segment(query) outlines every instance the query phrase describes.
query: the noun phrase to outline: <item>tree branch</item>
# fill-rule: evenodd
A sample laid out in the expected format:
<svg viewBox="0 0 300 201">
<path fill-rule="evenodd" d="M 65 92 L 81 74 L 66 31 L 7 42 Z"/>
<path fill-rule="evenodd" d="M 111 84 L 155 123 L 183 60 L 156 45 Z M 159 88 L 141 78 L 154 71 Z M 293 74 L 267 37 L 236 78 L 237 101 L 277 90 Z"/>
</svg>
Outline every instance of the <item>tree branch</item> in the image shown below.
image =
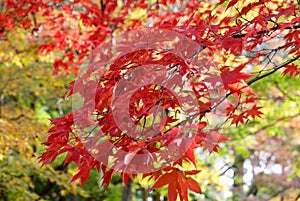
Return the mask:
<svg viewBox="0 0 300 201">
<path fill-rule="evenodd" d="M 278 66 L 273 68 L 273 70 L 260 76 L 258 76 L 255 78 L 247 82 L 247 83 L 249 86 L 254 83 L 265 77 L 266 77 L 274 73 L 280 69 L 293 62 L 299 59 L 300 57 L 300 56 L 298 56 L 294 58 L 285 62 Z"/>
<path fill-rule="evenodd" d="M 263 30 L 256 32 L 256 35 L 259 35 L 267 33 L 270 31 L 275 31 L 279 29 L 280 27 L 280 25 L 277 25 L 273 27 L 268 30 Z M 232 38 L 242 38 L 246 36 L 246 33 L 242 34 L 236 34 L 232 35 Z M 300 25 L 296 25 L 292 26 L 283 28 L 287 30 L 290 29 L 296 29 L 300 28 Z M 251 35 L 254 36 L 254 35 L 255 34 Z"/>
<path fill-rule="evenodd" d="M 5 191 L 2 189 L 1 190 L 1 197 L 2 197 L 4 201 L 10 201 L 10 200 L 7 195 Z"/>
<path fill-rule="evenodd" d="M 232 165 L 229 166 L 221 173 L 218 175 L 220 176 L 224 175 L 227 171 L 235 167 L 233 163 Z"/>
<path fill-rule="evenodd" d="M 300 113 L 295 114 L 290 116 L 285 116 L 278 119 L 274 121 L 274 122 L 262 127 L 262 128 L 259 129 L 255 132 L 256 134 L 269 128 L 274 126 L 278 123 L 285 120 L 295 118 L 299 116 L 300 114 Z"/>
</svg>

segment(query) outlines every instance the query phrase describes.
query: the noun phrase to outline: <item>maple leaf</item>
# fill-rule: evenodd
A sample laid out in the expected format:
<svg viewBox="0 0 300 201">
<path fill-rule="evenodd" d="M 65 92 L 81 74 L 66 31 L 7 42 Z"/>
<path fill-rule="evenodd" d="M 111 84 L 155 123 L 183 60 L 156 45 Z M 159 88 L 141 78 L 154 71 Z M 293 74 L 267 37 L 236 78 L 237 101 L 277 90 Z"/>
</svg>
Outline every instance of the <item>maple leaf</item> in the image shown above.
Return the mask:
<svg viewBox="0 0 300 201">
<path fill-rule="evenodd" d="M 218 129 L 214 129 L 207 132 L 206 131 L 204 138 L 205 138 L 204 143 L 203 145 L 204 149 L 208 149 L 211 154 L 212 151 L 217 152 L 218 152 L 218 147 L 217 143 L 218 143 L 230 140 L 223 135 L 219 133 Z"/>
<path fill-rule="evenodd" d="M 291 77 L 294 75 L 296 76 L 300 75 L 300 67 L 299 69 L 296 65 L 295 67 L 295 64 L 289 64 L 291 65 L 286 65 L 284 68 L 286 69 L 283 71 L 283 75 L 285 75 L 289 74 L 290 78 Z"/>
<path fill-rule="evenodd" d="M 238 98 L 239 93 L 243 93 L 246 95 L 254 95 L 253 91 L 251 89 L 247 84 L 245 81 L 249 79 L 254 74 L 245 73 L 240 71 L 245 67 L 244 65 L 240 65 L 240 66 L 231 71 L 229 67 L 227 66 L 225 66 L 220 69 L 221 71 L 221 76 L 223 83 L 224 87 L 226 90 L 230 90 L 234 97 L 238 100 L 239 100 L 239 96 Z"/>
<path fill-rule="evenodd" d="M 194 149 L 195 148 L 193 144 L 192 147 L 191 145 L 187 151 L 186 151 L 185 156 L 192 164 L 193 162 L 193 164 L 196 168 L 196 162 L 195 158 Z"/>
<path fill-rule="evenodd" d="M 192 170 L 190 171 L 186 171 L 185 174 L 188 175 L 195 175 L 201 172 L 201 170 Z"/>
<path fill-rule="evenodd" d="M 180 170 L 176 168 L 171 168 L 171 171 L 164 174 L 157 179 L 155 183 L 150 190 L 151 190 L 162 187 L 163 186 L 168 185 L 168 200 L 171 201 L 176 201 L 176 200 L 179 194 L 180 199 L 184 201 L 188 201 L 188 188 L 192 191 L 197 193 L 201 193 L 201 189 L 197 181 L 190 177 L 186 177 L 185 175 L 188 174 L 190 175 L 200 173 L 197 170 L 191 171 L 186 172 L 186 174 Z"/>
<path fill-rule="evenodd" d="M 192 178 L 187 178 L 187 180 L 188 186 L 190 190 L 197 193 L 201 193 L 201 189 L 197 181 Z"/>
<path fill-rule="evenodd" d="M 238 115 L 233 115 L 231 116 L 232 120 L 231 124 L 235 124 L 237 126 L 239 123 L 244 124 L 244 119 L 246 118 L 244 114 L 245 113 L 242 113 Z"/>
<path fill-rule="evenodd" d="M 235 99 L 238 101 L 240 100 L 239 94 L 243 93 L 245 95 L 255 95 L 255 94 L 251 88 L 250 88 L 246 82 L 242 80 L 243 81 L 235 82 L 237 83 L 228 84 L 228 87 Z"/>
<path fill-rule="evenodd" d="M 245 116 L 248 118 L 250 115 L 254 120 L 255 116 L 262 118 L 261 117 L 261 116 L 263 113 L 258 110 L 262 108 L 263 107 L 257 107 L 255 104 L 250 110 L 246 111 L 245 112 Z"/>
<path fill-rule="evenodd" d="M 81 178 L 81 186 L 83 186 L 83 185 L 87 180 L 90 174 L 90 168 L 85 166 L 83 166 L 79 169 L 81 170 L 75 175 L 73 177 L 70 182 L 72 182 L 80 178 Z"/>
<path fill-rule="evenodd" d="M 240 65 L 239 67 L 234 68 L 234 70 L 230 70 L 229 66 L 224 66 L 220 69 L 221 71 L 221 78 L 222 78 L 225 89 L 228 89 L 228 85 L 231 84 L 238 82 L 242 80 L 244 80 L 244 81 L 250 78 L 250 77 L 254 75 L 252 74 L 241 72 L 241 70 L 243 70 L 245 66 L 244 65 Z"/>
<path fill-rule="evenodd" d="M 102 165 L 102 170 L 103 174 L 102 179 L 103 179 L 102 186 L 106 185 L 105 186 L 106 190 L 107 189 L 114 173 L 114 170 L 113 169 L 109 169 L 104 165 Z"/>
<path fill-rule="evenodd" d="M 221 43 L 224 49 L 228 51 L 229 49 L 232 54 L 240 54 L 242 52 L 243 46 L 243 40 L 239 38 L 237 39 L 232 38 L 231 36 L 231 32 L 232 31 L 228 32 L 227 36 L 224 37 L 221 41 Z"/>
<path fill-rule="evenodd" d="M 89 157 L 81 158 L 79 166 L 79 172 L 73 176 L 73 177 L 70 182 L 72 182 L 80 178 L 81 178 L 81 186 L 83 186 L 83 185 L 87 180 L 90 174 L 91 168 L 91 167 L 93 164 L 93 158 L 91 156 L 87 156 Z"/>
<path fill-rule="evenodd" d="M 170 131 L 163 135 L 162 140 L 163 138 L 163 145 L 167 145 L 171 143 L 172 141 L 173 143 L 173 141 L 180 131 L 179 128 L 175 127 L 172 127 Z"/>
</svg>

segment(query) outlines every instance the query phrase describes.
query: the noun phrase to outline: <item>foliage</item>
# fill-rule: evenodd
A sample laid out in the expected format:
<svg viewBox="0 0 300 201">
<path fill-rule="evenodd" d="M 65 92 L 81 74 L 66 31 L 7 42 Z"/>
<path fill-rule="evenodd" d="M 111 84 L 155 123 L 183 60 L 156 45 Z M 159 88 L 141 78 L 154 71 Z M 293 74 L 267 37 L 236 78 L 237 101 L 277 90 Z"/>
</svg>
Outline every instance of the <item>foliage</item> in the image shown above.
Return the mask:
<svg viewBox="0 0 300 201">
<path fill-rule="evenodd" d="M 79 170 L 73 177 L 72 182 L 80 178 L 82 186 L 88 179 L 93 168 L 102 174 L 101 184 L 107 188 L 114 174 L 119 172 L 125 185 L 131 180 L 136 181 L 139 176 L 153 183 L 151 190 L 168 184 L 168 200 L 188 200 L 188 189 L 200 194 L 201 190 L 195 179 L 200 163 L 194 152 L 201 150 L 218 153 L 220 143 L 232 139 L 232 149 L 236 156 L 232 166 L 243 165 L 246 158 L 250 158 L 255 166 L 262 150 L 271 148 L 263 145 L 263 139 L 268 139 L 276 144 L 284 143 L 295 138 L 290 129 L 293 121 L 283 124 L 288 116 L 297 117 L 299 113 L 287 110 L 291 103 L 274 98 L 273 88 L 287 98 L 292 100 L 298 96 L 298 88 L 291 89 L 291 93 L 287 93 L 280 87 L 281 83 L 297 83 L 300 73 L 299 66 L 299 3 L 295 1 L 252 1 L 222 0 L 214 5 L 208 2 L 188 1 L 112 1 L 62 1 L 58 0 L 37 2 L 32 0 L 18 1 L 7 0 L 1 5 L 0 24 L 0 38 L 12 53 L 2 52 L 3 62 L 2 67 L 4 84 L 1 93 L 1 108 L 10 111 L 17 106 L 6 103 L 12 100 L 26 106 L 18 116 L 14 117 L 1 115 L 2 124 L 12 130 L 28 120 L 17 121 L 21 118 L 27 119 L 26 114 L 34 114 L 42 119 L 53 117 L 45 144 L 47 147 L 40 159 L 43 164 L 53 163 L 59 155 L 66 155 L 65 164 L 73 162 L 77 165 Z M 129 105 L 130 119 L 136 127 L 146 130 L 158 124 L 159 128 L 157 135 L 150 132 L 145 137 L 133 138 L 116 124 L 112 105 L 116 86 L 125 75 L 129 76 L 140 66 L 145 64 L 162 65 L 167 71 L 171 71 L 172 83 L 179 92 L 184 91 L 184 85 L 177 82 L 179 77 L 184 77 L 190 81 L 192 91 L 197 97 L 196 105 L 200 112 L 198 121 L 186 123 L 194 115 L 189 115 L 183 120 L 177 117 L 177 112 L 169 112 L 164 123 L 161 114 L 159 121 L 155 121 L 154 107 L 159 106 L 165 110 L 186 112 L 164 87 L 160 87 L 156 84 L 145 86 L 136 92 Z M 138 30 L 146 25 L 153 28 L 145 30 L 157 29 L 179 34 L 188 38 L 201 48 L 196 49 L 180 46 L 175 40 L 170 42 L 181 50 L 185 50 L 193 62 L 182 59 L 185 53 L 179 57 L 166 49 L 136 49 L 119 57 L 112 63 L 108 63 L 98 82 L 89 78 L 95 73 L 93 65 L 88 65 L 85 72 L 80 68 L 89 57 L 93 61 L 89 64 L 97 64 L 98 56 L 105 62 L 104 56 L 111 55 L 90 55 L 91 52 L 99 53 L 97 46 L 105 43 L 106 39 L 134 30 Z M 182 133 L 180 129 L 182 125 L 197 128 L 189 146 L 182 142 L 177 151 L 182 155 L 178 160 L 169 162 L 164 168 L 149 173 L 129 172 L 126 169 L 134 169 L 133 164 L 139 154 L 150 153 L 152 164 L 163 163 L 166 157 L 154 153 L 170 148 Z M 53 63 L 53 75 L 71 78 L 75 75 L 79 75 L 69 86 L 67 96 L 81 95 L 83 99 L 82 107 L 72 111 L 61 117 L 55 118 L 64 113 L 60 107 L 57 112 L 51 97 L 62 97 L 65 83 L 58 83 L 41 65 L 35 66 L 37 62 Z M 93 155 L 81 135 L 94 124 L 101 128 L 102 134 L 89 132 L 88 139 L 92 143 L 98 140 L 111 143 L 100 143 L 102 150 L 114 149 L 111 161 L 102 162 L 105 151 Z M 215 89 L 224 87 L 224 96 L 216 101 L 210 95 L 210 87 Z M 92 91 L 85 90 L 84 85 L 94 86 L 96 93 L 94 106 L 90 106 L 90 98 Z M 225 118 L 222 122 L 215 122 L 208 117 L 220 112 Z M 255 141 L 247 147 L 242 141 L 250 138 L 249 133 L 257 134 Z M 294 185 L 294 170 L 282 176 L 290 181 L 287 185 Z M 278 104 L 279 110 L 289 113 L 277 117 L 277 111 L 269 105 Z M 298 160 L 292 160 L 289 164 L 283 163 L 282 167 L 294 167 Z M 263 173 L 253 175 L 256 181 L 265 180 Z M 223 87 L 212 81 L 216 76 L 220 77 Z M 199 70 L 199 64 L 203 65 L 208 72 L 204 75 Z M 277 160 L 282 155 L 275 150 L 271 150 Z M 37 120 L 31 123 L 43 126 L 43 120 Z M 82 124 L 79 129 L 76 122 L 79 115 Z M 285 136 L 276 136 L 283 127 Z M 92 114 L 97 114 L 94 123 L 90 122 Z M 235 136 L 230 133 L 230 128 L 241 135 Z M 234 183 L 238 185 L 240 179 L 235 174 Z M 131 156 L 128 163 L 128 155 L 120 155 L 123 150 Z M 46 102 L 49 108 L 46 112 L 42 107 Z M 34 51 L 32 60 L 25 57 Z M 22 86 L 16 92 L 13 84 Z M 144 33 L 148 40 L 152 32 Z M 6 120 L 17 118 L 14 124 Z M 22 82 L 27 76 L 31 77 L 28 82 Z M 56 87 L 47 89 L 51 82 Z M 30 68 L 29 75 L 21 72 L 28 72 L 25 68 Z M 286 85 L 283 89 L 290 89 L 290 84 Z M 260 195 L 264 199 L 269 192 Z M 136 45 L 144 40 L 138 38 Z M 138 81 L 143 84 L 146 77 Z M 206 129 L 213 124 L 214 129 Z M 165 39 L 164 35 L 155 38 Z M 229 133 L 224 137 L 221 132 Z M 18 67 L 9 68 L 10 64 Z M 121 111 L 118 118 L 123 118 Z M 230 127 L 227 131 L 221 128 Z M 290 154 L 295 153 L 287 148 Z M 225 106 L 224 111 L 218 109 Z M 13 79 L 17 80 L 8 85 Z M 134 82 L 130 78 L 128 83 Z M 269 78 L 273 82 L 266 82 Z"/>
<path fill-rule="evenodd" d="M 82 197 L 86 196 L 87 192 L 80 189 L 75 183 L 71 185 L 68 183 L 73 172 L 71 168 L 62 166 L 63 158 L 59 159 L 53 166 L 48 165 L 41 168 L 38 162 L 38 157 L 41 153 L 43 149 L 42 143 L 46 138 L 46 134 L 49 127 L 49 118 L 55 118 L 69 110 L 67 104 L 63 101 L 63 96 L 67 84 L 72 79 L 72 76 L 56 77 L 52 76 L 52 63 L 50 58 L 40 57 L 37 53 L 39 40 L 29 32 L 21 28 L 15 28 L 14 30 L 5 34 L 6 40 L 0 40 L 0 139 L 0 192 L 1 196 L 0 200 L 55 200 L 59 195 L 71 200 L 73 195 L 77 195 Z"/>
</svg>

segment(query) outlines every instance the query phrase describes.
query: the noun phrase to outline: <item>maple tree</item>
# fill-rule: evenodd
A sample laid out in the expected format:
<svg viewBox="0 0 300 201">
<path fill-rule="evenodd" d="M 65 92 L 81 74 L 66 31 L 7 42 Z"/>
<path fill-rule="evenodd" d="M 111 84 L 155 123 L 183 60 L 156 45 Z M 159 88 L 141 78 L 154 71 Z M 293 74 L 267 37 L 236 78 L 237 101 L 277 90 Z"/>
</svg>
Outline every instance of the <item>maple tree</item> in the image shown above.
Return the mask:
<svg viewBox="0 0 300 201">
<path fill-rule="evenodd" d="M 0 40 L 7 40 L 7 33 L 19 28 L 29 30 L 34 37 L 30 39 L 36 43 L 39 55 L 53 58 L 54 74 L 74 74 L 78 76 L 70 85 L 67 97 L 73 97 L 74 109 L 65 116 L 51 120 L 52 128 L 48 131 L 47 148 L 40 158 L 43 164 L 54 161 L 59 155 L 66 153 L 65 164 L 73 162 L 78 166 L 79 170 L 72 180 L 81 179 L 81 186 L 86 182 L 90 174 L 91 169 L 96 168 L 102 175 L 102 185 L 108 186 L 114 173 L 120 172 L 125 185 L 139 174 L 154 181 L 153 189 L 168 185 L 168 200 L 188 200 L 188 190 L 201 193 L 200 186 L 192 177 L 199 172 L 194 151 L 201 148 L 218 153 L 218 143 L 229 140 L 219 132 L 224 125 L 237 126 L 257 117 L 262 117 L 261 106 L 256 104 L 259 98 L 250 86 L 278 71 L 285 75 L 300 77 L 300 70 L 296 63 L 299 58 L 299 5 L 297 1 L 247 1 L 243 2 L 222 0 L 214 4 L 207 2 L 189 1 L 189 3 L 182 1 L 104 1 L 96 2 L 88 0 L 82 1 L 18 1 L 6 0 L 1 8 L 0 21 Z M 187 164 L 192 164 L 193 170 L 187 168 Z M 80 98 L 74 97 L 79 94 Z"/>
</svg>

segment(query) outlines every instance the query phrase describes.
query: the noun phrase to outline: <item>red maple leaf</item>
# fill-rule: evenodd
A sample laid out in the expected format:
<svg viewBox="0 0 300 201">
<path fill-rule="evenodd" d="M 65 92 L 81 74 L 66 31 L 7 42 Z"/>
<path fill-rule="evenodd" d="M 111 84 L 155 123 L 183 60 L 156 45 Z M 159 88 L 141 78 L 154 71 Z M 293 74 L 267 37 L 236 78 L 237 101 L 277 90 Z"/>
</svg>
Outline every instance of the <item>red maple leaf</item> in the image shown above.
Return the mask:
<svg viewBox="0 0 300 201">
<path fill-rule="evenodd" d="M 221 76 L 223 83 L 224 87 L 226 90 L 230 90 L 234 97 L 238 100 L 239 100 L 238 94 L 242 93 L 246 95 L 254 95 L 253 91 L 251 89 L 246 82 L 252 75 L 252 74 L 241 72 L 242 69 L 243 71 L 244 65 L 240 65 L 240 66 L 235 68 L 234 70 L 229 70 L 231 69 L 227 66 L 225 66 L 220 69 L 221 71 Z"/>
<path fill-rule="evenodd" d="M 297 76 L 300 75 L 300 67 L 299 69 L 296 65 L 295 67 L 295 64 L 292 64 L 288 65 L 284 67 L 286 69 L 283 71 L 283 75 L 285 75 L 289 74 L 290 77 L 294 76 L 293 75 Z"/>
<path fill-rule="evenodd" d="M 245 113 L 242 113 L 238 115 L 233 115 L 231 116 L 232 120 L 231 124 L 235 124 L 237 126 L 239 123 L 244 124 L 244 119 L 246 118 L 244 114 Z"/>
<path fill-rule="evenodd" d="M 189 189 L 197 193 L 201 193 L 201 189 L 197 181 L 190 177 L 186 177 L 187 173 L 188 174 L 190 175 L 199 173 L 199 171 L 193 171 L 183 172 L 176 168 L 172 168 L 170 172 L 164 174 L 157 179 L 151 190 L 162 187 L 163 186 L 168 185 L 168 200 L 171 201 L 176 201 L 178 194 L 182 201 L 188 201 L 188 189 Z"/>
<path fill-rule="evenodd" d="M 262 108 L 263 107 L 257 107 L 255 104 L 250 110 L 246 111 L 245 112 L 245 116 L 248 118 L 250 116 L 253 118 L 255 118 L 255 116 L 260 117 L 260 119 L 262 114 L 264 114 L 260 111 L 258 110 Z"/>
</svg>

